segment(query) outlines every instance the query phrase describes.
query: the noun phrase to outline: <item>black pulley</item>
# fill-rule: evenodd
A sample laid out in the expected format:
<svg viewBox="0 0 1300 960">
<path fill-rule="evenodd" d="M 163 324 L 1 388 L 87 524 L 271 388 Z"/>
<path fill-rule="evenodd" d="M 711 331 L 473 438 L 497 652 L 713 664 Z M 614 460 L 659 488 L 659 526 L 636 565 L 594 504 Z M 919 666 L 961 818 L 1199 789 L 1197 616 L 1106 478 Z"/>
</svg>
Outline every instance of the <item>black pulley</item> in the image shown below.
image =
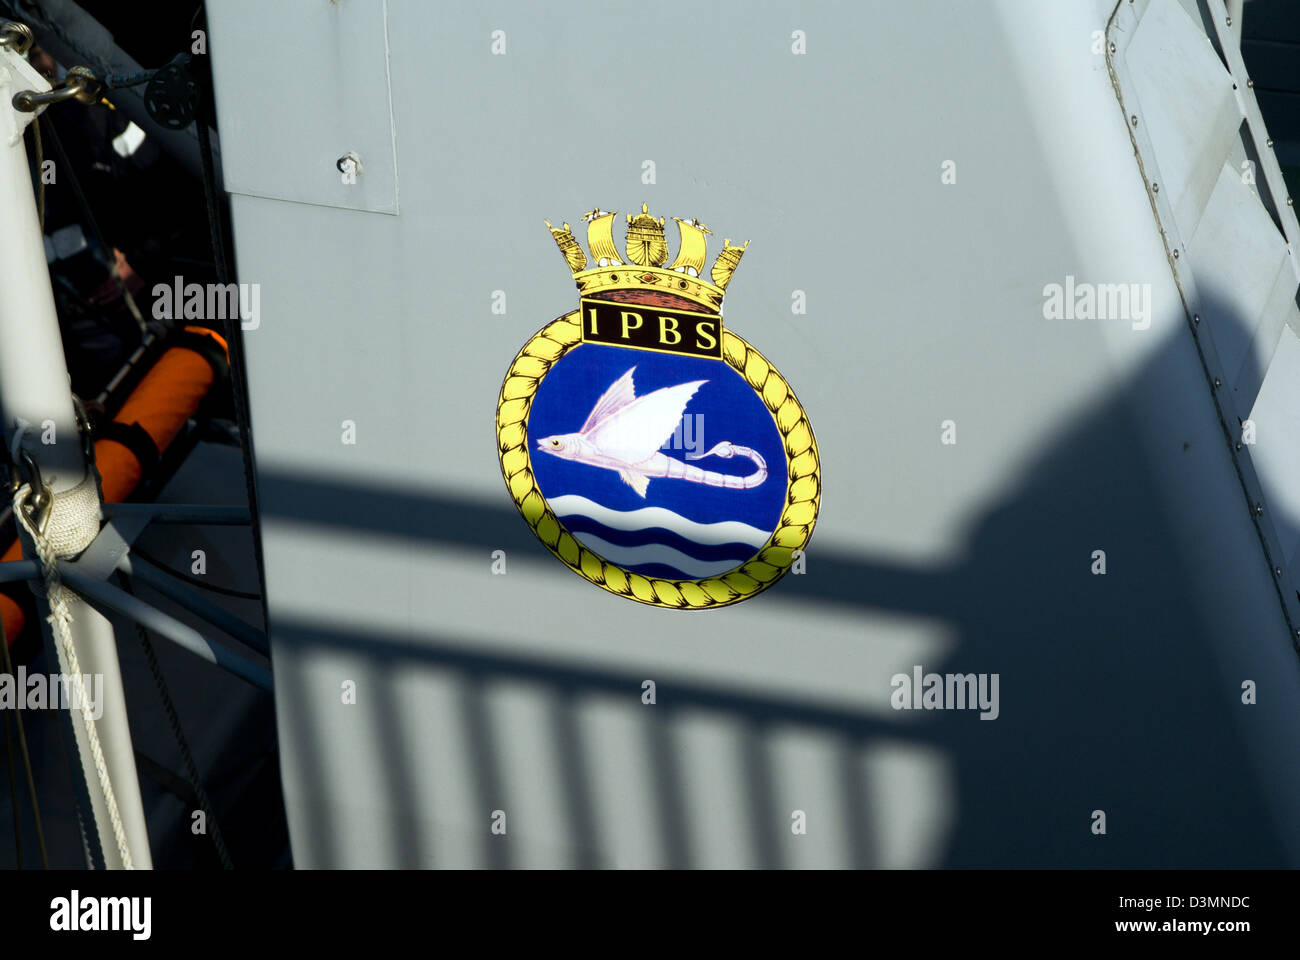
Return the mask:
<svg viewBox="0 0 1300 960">
<path fill-rule="evenodd" d="M 199 101 L 199 87 L 190 69 L 191 55 L 187 53 L 178 56 L 165 66 L 158 70 L 145 89 L 144 103 L 149 116 L 163 127 L 175 130 L 186 128 L 193 122 Z"/>
</svg>

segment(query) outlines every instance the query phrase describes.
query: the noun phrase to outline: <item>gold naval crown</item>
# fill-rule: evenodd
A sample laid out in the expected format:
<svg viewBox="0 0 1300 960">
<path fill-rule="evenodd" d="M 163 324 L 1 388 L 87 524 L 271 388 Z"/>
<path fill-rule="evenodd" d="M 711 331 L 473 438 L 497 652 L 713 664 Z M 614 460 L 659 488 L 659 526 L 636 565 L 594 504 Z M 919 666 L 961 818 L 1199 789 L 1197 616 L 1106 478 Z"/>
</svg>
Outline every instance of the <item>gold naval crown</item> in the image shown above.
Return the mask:
<svg viewBox="0 0 1300 960">
<path fill-rule="evenodd" d="M 664 233 L 665 218 L 651 216 L 644 202 L 640 214 L 627 214 L 627 228 L 623 259 L 616 248 L 612 233 L 616 213 L 595 209 L 582 216 L 588 227 L 588 246 L 595 265 L 587 270 L 588 259 L 566 221 L 559 229 L 545 221 L 574 277 L 581 296 L 603 296 L 617 300 L 626 299 L 615 291 L 633 291 L 636 300 L 655 293 L 686 300 L 719 315 L 725 291 L 748 244 L 733 246 L 727 238 L 710 271 L 712 283 L 701 278 L 707 251 L 706 236 L 712 232 L 696 219 L 673 218 L 679 227 L 680 243 L 676 259 L 665 268 L 669 250 Z"/>
</svg>

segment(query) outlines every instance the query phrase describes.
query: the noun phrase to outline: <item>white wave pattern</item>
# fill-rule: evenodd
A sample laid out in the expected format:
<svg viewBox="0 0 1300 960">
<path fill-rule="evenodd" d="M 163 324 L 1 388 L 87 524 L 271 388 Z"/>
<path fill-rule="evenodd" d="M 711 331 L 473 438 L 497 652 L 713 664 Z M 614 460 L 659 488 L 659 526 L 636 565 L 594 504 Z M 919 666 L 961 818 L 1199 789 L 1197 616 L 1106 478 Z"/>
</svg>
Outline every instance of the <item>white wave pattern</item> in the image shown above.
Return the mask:
<svg viewBox="0 0 1300 960">
<path fill-rule="evenodd" d="M 614 544 L 588 533 L 574 532 L 574 538 L 606 560 L 625 568 L 648 563 L 664 564 L 681 572 L 686 578 L 697 579 L 716 576 L 726 573 L 741 565 L 742 561 L 705 561 L 694 558 L 680 551 L 662 544 L 649 544 L 631 547 Z"/>
<path fill-rule="evenodd" d="M 547 500 L 556 516 L 582 515 L 616 530 L 636 531 L 654 527 L 664 528 L 701 545 L 715 545 L 739 543 L 758 549 L 766 543 L 772 533 L 738 521 L 703 523 L 690 520 L 662 507 L 647 507 L 629 511 L 616 511 L 581 496 L 570 494 Z M 643 549 L 648 547 L 635 548 L 610 545 L 614 549 L 628 551 Z M 608 554 L 601 554 L 615 563 L 623 563 Z M 686 557 L 680 551 L 672 550 L 678 557 Z M 737 564 L 731 564 L 723 570 L 731 569 Z M 646 559 L 635 562 L 654 562 Z"/>
</svg>

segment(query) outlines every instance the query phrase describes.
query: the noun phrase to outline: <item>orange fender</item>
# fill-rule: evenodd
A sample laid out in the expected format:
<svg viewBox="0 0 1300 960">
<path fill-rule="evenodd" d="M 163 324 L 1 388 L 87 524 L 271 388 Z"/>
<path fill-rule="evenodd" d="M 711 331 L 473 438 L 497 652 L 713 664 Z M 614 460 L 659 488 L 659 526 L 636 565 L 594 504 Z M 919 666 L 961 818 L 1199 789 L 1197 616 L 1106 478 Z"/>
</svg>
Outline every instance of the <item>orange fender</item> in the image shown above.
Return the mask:
<svg viewBox="0 0 1300 960">
<path fill-rule="evenodd" d="M 182 345 L 167 348 L 132 392 L 112 421 L 125 427 L 136 423 L 147 433 L 160 453 L 164 452 L 197 409 L 217 378 L 212 366 L 200 352 Z M 144 466 L 129 447 L 115 439 L 101 438 L 94 445 L 96 464 L 100 477 L 103 502 L 124 503 L 143 479 Z M 26 619 L 22 606 L 0 591 L 0 615 L 10 647 L 24 628 Z M 214 331 L 198 327 L 185 327 L 186 332 L 212 338 L 229 357 L 227 342 Z M 21 544 L 15 540 L 0 558 L 4 561 L 22 560 Z"/>
</svg>

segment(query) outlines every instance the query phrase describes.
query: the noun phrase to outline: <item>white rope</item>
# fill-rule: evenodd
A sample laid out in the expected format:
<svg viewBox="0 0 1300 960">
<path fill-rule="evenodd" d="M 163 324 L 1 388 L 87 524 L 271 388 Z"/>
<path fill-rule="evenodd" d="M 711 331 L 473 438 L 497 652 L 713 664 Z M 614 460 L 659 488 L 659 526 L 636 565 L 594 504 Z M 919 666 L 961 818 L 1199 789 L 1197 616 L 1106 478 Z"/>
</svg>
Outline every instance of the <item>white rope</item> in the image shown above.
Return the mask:
<svg viewBox="0 0 1300 960">
<path fill-rule="evenodd" d="M 86 693 L 70 628 L 72 616 L 68 601 L 69 593 L 62 584 L 58 563 L 59 558 L 75 556 L 93 541 L 98 532 L 98 496 L 93 477 L 89 475 L 77 488 L 54 496 L 44 533 L 35 528 L 27 517 L 26 504 L 32 492 L 29 484 L 23 484 L 14 495 L 14 514 L 34 544 L 43 574 L 47 601 L 51 612 L 48 618 L 64 656 L 71 680 L 74 698 L 79 704 L 87 740 L 112 829 L 124 869 L 134 869 L 123 823 L 109 775 L 91 706 Z M 87 504 L 93 500 L 94 514 L 88 512 Z M 89 483 L 89 497 L 84 489 Z"/>
<path fill-rule="evenodd" d="M 43 537 L 49 543 L 53 556 L 66 559 L 73 558 L 89 547 L 99 533 L 100 525 L 100 504 L 97 486 L 93 475 L 88 473 L 81 483 L 69 490 L 53 495 L 48 521 L 43 532 Z"/>
</svg>

